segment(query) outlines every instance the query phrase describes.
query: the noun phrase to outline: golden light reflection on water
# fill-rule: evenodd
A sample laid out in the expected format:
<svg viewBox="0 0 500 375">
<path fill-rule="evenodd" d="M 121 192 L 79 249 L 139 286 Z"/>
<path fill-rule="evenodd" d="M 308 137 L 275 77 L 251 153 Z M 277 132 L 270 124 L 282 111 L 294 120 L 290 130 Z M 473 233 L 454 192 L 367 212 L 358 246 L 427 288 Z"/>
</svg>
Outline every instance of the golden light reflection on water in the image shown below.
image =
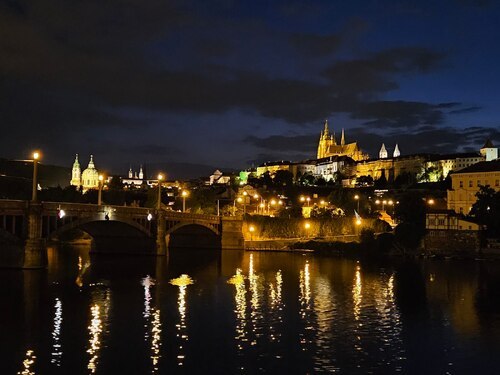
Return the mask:
<svg viewBox="0 0 500 375">
<path fill-rule="evenodd" d="M 260 323 L 262 318 L 261 305 L 261 288 L 259 284 L 259 275 L 255 272 L 254 259 L 253 254 L 250 254 L 249 261 L 249 271 L 248 275 L 250 296 L 250 321 L 251 325 L 250 330 L 254 334 L 254 338 L 250 341 L 250 345 L 253 346 L 257 345 L 257 339 L 262 336 L 262 327 Z"/>
<path fill-rule="evenodd" d="M 151 351 L 152 369 L 152 373 L 156 373 L 159 369 L 158 364 L 161 357 L 160 353 L 161 343 L 161 333 L 160 310 L 158 309 L 154 309 L 152 322 L 151 323 L 151 333 L 152 337 L 151 342 Z"/>
<path fill-rule="evenodd" d="M 22 364 L 23 366 L 23 370 L 19 372 L 16 373 L 19 375 L 35 375 L 35 373 L 31 368 L 33 365 L 35 361 L 36 357 L 33 350 L 27 350 L 25 359 L 24 359 Z"/>
<path fill-rule="evenodd" d="M 299 271 L 299 303 L 300 305 L 299 314 L 301 318 L 305 325 L 304 330 L 299 333 L 299 341 L 302 347 L 302 350 L 305 351 L 307 345 L 311 343 L 311 339 L 309 337 L 309 333 L 312 332 L 313 328 L 311 324 L 313 320 L 312 312 L 313 314 L 311 303 L 311 288 L 310 283 L 311 281 L 310 266 L 308 261 L 305 262 L 304 269 Z"/>
<path fill-rule="evenodd" d="M 188 286 L 194 283 L 193 279 L 189 276 L 183 273 L 180 277 L 170 280 L 170 284 L 174 285 L 179 287 L 178 304 L 179 322 L 176 326 L 177 332 L 177 336 L 180 340 L 179 349 L 179 353 L 177 356 L 177 362 L 179 366 L 183 365 L 185 360 L 184 347 L 189 339 L 187 334 L 186 315 L 186 296 L 187 286 Z"/>
<path fill-rule="evenodd" d="M 310 301 L 311 303 L 310 271 L 310 266 L 308 261 L 306 261 L 305 265 L 303 270 L 300 270 L 299 277 L 299 284 L 300 292 L 299 296 L 300 308 L 300 313 L 302 317 L 305 317 L 306 311 L 311 308 Z"/>
<path fill-rule="evenodd" d="M 246 311 L 247 307 L 246 302 L 246 293 L 245 278 L 240 268 L 236 269 L 236 274 L 231 277 L 227 282 L 235 286 L 235 302 L 236 324 L 236 334 L 235 338 L 237 341 L 237 347 L 239 351 L 244 350 L 243 343 L 248 341 L 246 333 Z"/>
<path fill-rule="evenodd" d="M 91 305 L 90 311 L 91 317 L 90 325 L 88 326 L 89 340 L 87 352 L 90 356 L 87 368 L 92 373 L 96 372 L 102 345 L 102 336 L 109 317 L 110 299 L 110 291 L 108 290 L 103 291 L 104 297 L 97 289 L 93 295 L 94 299 L 98 301 Z"/>
<path fill-rule="evenodd" d="M 84 263 L 82 258 L 79 254 L 78 261 L 78 271 L 77 276 L 75 281 L 76 285 L 80 287 L 80 289 L 83 285 L 83 278 L 87 270 L 90 266 L 91 265 L 90 260 L 91 259 L 87 259 Z"/>
<path fill-rule="evenodd" d="M 276 329 L 276 325 L 282 323 L 282 308 L 283 310 L 282 295 L 283 279 L 281 270 L 277 270 L 275 277 L 275 281 L 269 283 L 269 291 L 270 303 L 271 315 L 269 319 L 269 324 L 270 340 L 273 342 L 280 342 L 281 336 L 281 330 Z"/>
<path fill-rule="evenodd" d="M 361 272 L 360 267 L 358 264 L 356 267 L 354 285 L 352 290 L 353 300 L 354 308 L 353 306 L 354 317 L 357 322 L 360 318 L 362 298 L 362 287 Z"/>
<path fill-rule="evenodd" d="M 62 314 L 62 303 L 60 299 L 56 297 L 55 302 L 55 306 L 54 320 L 52 333 L 53 345 L 52 343 L 51 363 L 59 367 L 61 364 L 62 354 L 63 354 L 62 350 L 62 346 L 60 341 L 61 329 L 63 319 Z"/>
<path fill-rule="evenodd" d="M 156 281 L 148 275 L 141 282 L 144 288 L 144 307 L 143 316 L 145 320 L 144 328 L 145 328 L 144 340 L 147 341 L 151 338 L 151 343 L 150 348 L 151 352 L 150 356 L 152 364 L 152 374 L 157 373 L 159 369 L 159 362 L 161 358 L 160 350 L 162 345 L 161 338 L 162 329 L 161 328 L 160 309 L 151 306 L 152 297 L 151 294 L 151 289 L 156 283 Z"/>
</svg>

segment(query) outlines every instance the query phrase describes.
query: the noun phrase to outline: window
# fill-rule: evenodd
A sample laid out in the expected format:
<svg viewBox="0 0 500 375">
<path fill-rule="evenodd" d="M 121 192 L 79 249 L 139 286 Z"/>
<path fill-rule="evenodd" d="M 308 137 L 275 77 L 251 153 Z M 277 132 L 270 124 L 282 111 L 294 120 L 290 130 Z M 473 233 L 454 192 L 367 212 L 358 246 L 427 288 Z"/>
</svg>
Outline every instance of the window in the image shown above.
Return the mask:
<svg viewBox="0 0 500 375">
<path fill-rule="evenodd" d="M 477 180 L 477 186 L 479 187 L 481 183 L 481 181 L 479 180 Z"/>
<path fill-rule="evenodd" d="M 495 185 L 496 187 L 500 186 L 500 180 L 495 180 Z"/>
<path fill-rule="evenodd" d="M 469 187 L 473 187 L 473 183 L 470 179 L 469 183 Z"/>
<path fill-rule="evenodd" d="M 459 209 L 459 213 L 462 214 L 463 214 L 463 207 L 460 207 Z"/>
<path fill-rule="evenodd" d="M 463 188 L 463 181 L 459 181 L 459 184 L 460 188 Z"/>
<path fill-rule="evenodd" d="M 443 219 L 438 219 L 438 225 L 444 225 L 445 224 L 445 220 Z"/>
</svg>

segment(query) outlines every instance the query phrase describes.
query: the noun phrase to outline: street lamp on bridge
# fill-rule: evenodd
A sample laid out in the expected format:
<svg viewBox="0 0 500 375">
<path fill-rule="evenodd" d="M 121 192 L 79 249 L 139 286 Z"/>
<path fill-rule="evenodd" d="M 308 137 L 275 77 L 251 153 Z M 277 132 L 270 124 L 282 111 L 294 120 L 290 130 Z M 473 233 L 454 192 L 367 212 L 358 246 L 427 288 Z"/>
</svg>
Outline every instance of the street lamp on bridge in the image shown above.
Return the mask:
<svg viewBox="0 0 500 375">
<path fill-rule="evenodd" d="M 40 159 L 40 153 L 36 150 L 33 154 L 33 176 L 32 195 L 32 201 L 37 201 L 37 191 L 38 185 L 37 178 L 38 170 L 37 172 L 38 166 L 37 168 L 38 162 L 39 157 Z"/>
<path fill-rule="evenodd" d="M 99 175 L 98 178 L 99 182 L 98 197 L 98 204 L 99 206 L 102 205 L 102 193 L 104 177 L 103 175 Z"/>
<path fill-rule="evenodd" d="M 163 174 L 159 173 L 157 177 L 158 181 L 158 195 L 157 206 L 157 210 L 160 210 L 161 208 L 161 195 L 162 181 L 164 178 Z"/>
<path fill-rule="evenodd" d="M 186 209 L 185 202 L 186 204 L 186 198 L 188 195 L 189 194 L 187 190 L 183 190 L 181 194 L 182 195 L 183 203 L 183 208 L 182 212 L 184 213 Z"/>
</svg>

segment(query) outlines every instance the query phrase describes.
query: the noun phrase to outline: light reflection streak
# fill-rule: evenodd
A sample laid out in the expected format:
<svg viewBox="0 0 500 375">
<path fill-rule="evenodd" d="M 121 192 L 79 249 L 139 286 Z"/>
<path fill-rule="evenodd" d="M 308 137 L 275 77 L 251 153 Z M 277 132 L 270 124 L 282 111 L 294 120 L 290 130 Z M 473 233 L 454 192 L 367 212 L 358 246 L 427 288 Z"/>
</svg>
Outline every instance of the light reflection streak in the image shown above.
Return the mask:
<svg viewBox="0 0 500 375">
<path fill-rule="evenodd" d="M 235 275 L 231 277 L 227 282 L 235 286 L 235 304 L 236 306 L 235 311 L 237 320 L 236 329 L 236 334 L 235 338 L 237 341 L 237 346 L 239 351 L 243 350 L 243 343 L 248 341 L 245 326 L 246 328 L 246 311 L 247 307 L 246 302 L 246 293 L 245 278 L 243 274 L 242 275 L 242 270 L 238 268 Z"/>
<path fill-rule="evenodd" d="M 27 350 L 26 355 L 26 357 L 23 361 L 23 370 L 19 372 L 16 373 L 19 375 L 35 375 L 35 371 L 32 371 L 31 366 L 34 364 L 36 357 L 33 350 Z"/>
<path fill-rule="evenodd" d="M 300 271 L 299 276 L 299 287 L 300 291 L 299 296 L 300 309 L 299 313 L 305 325 L 305 332 L 299 333 L 299 340 L 303 351 L 307 350 L 306 349 L 306 345 L 310 344 L 311 340 L 307 338 L 309 336 L 306 333 L 313 330 L 313 328 L 311 324 L 313 319 L 312 312 L 313 314 L 311 303 L 311 291 L 310 282 L 311 278 L 310 271 L 310 266 L 308 261 L 305 262 L 304 269 Z"/>
<path fill-rule="evenodd" d="M 93 304 L 90 309 L 91 317 L 90 325 L 88 326 L 89 338 L 89 342 L 87 352 L 90 356 L 90 358 L 87 367 L 91 374 L 96 372 L 100 353 L 102 346 L 102 336 L 109 317 L 110 299 L 110 290 L 104 290 L 104 298 L 94 297 L 98 301 Z M 100 291 L 96 291 L 97 294 Z"/>
<path fill-rule="evenodd" d="M 161 333 L 160 310 L 155 308 L 153 314 L 153 319 L 151 323 L 151 335 L 152 333 L 151 348 L 152 370 L 153 374 L 157 372 L 159 368 L 158 366 L 159 360 L 161 357 L 160 353 L 161 341 Z"/>
<path fill-rule="evenodd" d="M 63 319 L 62 316 L 62 303 L 60 299 L 56 297 L 55 302 L 54 324 L 52 334 L 53 342 L 53 346 L 52 344 L 53 349 L 51 354 L 52 358 L 51 359 L 51 363 L 56 365 L 56 366 L 60 367 L 61 363 L 62 353 L 63 355 L 62 348 L 60 341 L 61 327 Z"/>
<path fill-rule="evenodd" d="M 270 324 L 269 328 L 270 332 L 270 340 L 273 341 L 280 342 L 281 335 L 281 331 L 275 329 L 275 324 L 282 323 L 282 287 L 283 283 L 282 274 L 281 270 L 277 270 L 275 277 L 275 283 L 271 282 L 269 286 L 269 290 L 271 313 L 272 311 L 274 319 L 270 319 Z"/>
<path fill-rule="evenodd" d="M 310 273 L 309 264 L 307 260 L 304 267 L 304 270 L 301 270 L 299 276 L 299 284 L 300 290 L 299 301 L 301 306 L 300 311 L 302 317 L 305 317 L 306 311 L 311 308 L 310 303 L 311 298 L 310 281 Z"/>
<path fill-rule="evenodd" d="M 83 286 L 83 277 L 85 273 L 89 267 L 91 263 L 90 264 L 90 260 L 88 260 L 84 263 L 83 264 L 82 258 L 79 254 L 78 261 L 78 273 L 75 282 L 80 288 Z"/>
<path fill-rule="evenodd" d="M 161 357 L 160 350 L 162 344 L 161 341 L 161 336 L 162 330 L 161 328 L 160 309 L 151 307 L 152 296 L 151 295 L 151 288 L 156 284 L 155 280 L 148 275 L 141 282 L 144 288 L 144 307 L 143 316 L 145 320 L 144 328 L 145 328 L 144 340 L 147 341 L 151 336 L 151 353 L 150 357 L 152 362 L 152 373 L 154 374 L 158 372 L 159 368 L 158 364 Z"/>
<path fill-rule="evenodd" d="M 178 306 L 179 318 L 179 322 L 176 326 L 177 330 L 177 336 L 180 340 L 179 350 L 179 354 L 177 356 L 177 362 L 179 366 L 183 365 L 185 360 L 184 349 L 185 344 L 189 339 L 187 334 L 186 315 L 186 296 L 187 286 L 193 284 L 194 282 L 190 276 L 184 274 L 179 277 L 175 279 L 170 280 L 170 284 L 174 285 L 179 287 Z"/>
<path fill-rule="evenodd" d="M 257 338 L 262 337 L 261 328 L 259 323 L 262 317 L 260 309 L 261 307 L 259 287 L 259 277 L 255 271 L 253 254 L 250 254 L 249 261 L 249 271 L 248 278 L 249 282 L 250 298 L 250 321 L 252 326 L 251 330 L 255 335 L 255 339 L 249 343 L 253 346 L 257 345 Z"/>
<path fill-rule="evenodd" d="M 354 308 L 353 307 L 354 313 L 354 317 L 357 322 L 360 318 L 361 309 L 362 297 L 362 284 L 360 267 L 358 264 L 356 267 L 355 278 L 355 280 L 352 292 L 353 296 Z"/>
</svg>

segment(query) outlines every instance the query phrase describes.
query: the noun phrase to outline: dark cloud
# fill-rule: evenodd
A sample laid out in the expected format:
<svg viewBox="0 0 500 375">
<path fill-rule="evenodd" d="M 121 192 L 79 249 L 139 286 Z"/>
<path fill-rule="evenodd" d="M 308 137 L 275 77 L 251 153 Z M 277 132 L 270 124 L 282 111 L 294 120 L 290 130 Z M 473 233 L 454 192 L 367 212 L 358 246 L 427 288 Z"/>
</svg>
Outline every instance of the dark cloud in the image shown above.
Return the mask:
<svg viewBox="0 0 500 375">
<path fill-rule="evenodd" d="M 3 147 L 7 154 L 20 153 L 20 143 L 49 148 L 58 142 L 58 153 L 69 153 L 85 144 L 85 148 L 105 151 L 111 147 L 119 156 L 128 150 L 142 158 L 160 157 L 181 151 L 172 146 L 183 129 L 168 120 L 169 115 L 192 116 L 193 122 L 207 115 L 221 115 L 234 111 L 288 125 L 308 126 L 338 113 L 345 114 L 355 121 L 389 132 L 402 128 L 412 134 L 431 132 L 444 125 L 448 114 L 462 114 L 480 110 L 471 100 L 466 107 L 450 98 L 441 98 L 450 102 L 436 103 L 395 99 L 403 78 L 438 72 L 449 62 L 449 54 L 437 49 L 414 46 L 381 48 L 386 44 L 374 45 L 369 54 L 351 40 L 359 37 L 369 23 L 363 18 L 346 17 L 338 26 L 309 24 L 302 27 L 279 27 L 306 15 L 313 21 L 327 6 L 320 2 L 289 2 L 267 5 L 222 0 L 208 3 L 203 1 L 126 0 L 88 1 L 66 0 L 8 0 L 0 3 L 0 97 L 0 122 L 11 129 L 11 142 Z M 315 147 L 316 137 L 246 137 L 244 145 L 273 151 L 275 157 L 282 158 L 286 152 L 295 150 L 295 156 L 305 155 Z M 161 139 L 137 137 L 152 126 L 162 135 L 166 128 L 172 135 Z M 238 124 L 220 122 L 217 126 L 229 128 Z M 192 150 L 186 150 L 184 155 L 193 155 Z M 205 145 L 195 144 L 193 150 Z"/>
<path fill-rule="evenodd" d="M 249 136 L 244 139 L 244 142 L 248 143 L 260 148 L 268 149 L 278 151 L 290 151 L 311 152 L 317 145 L 320 136 L 308 135 L 286 136 L 273 135 L 268 137 L 262 138 L 253 136 Z"/>
<path fill-rule="evenodd" d="M 347 142 L 357 141 L 359 146 L 373 156 L 377 155 L 382 143 L 391 151 L 397 142 L 402 154 L 431 153 L 445 153 L 461 152 L 472 149 L 478 151 L 487 139 L 491 139 L 496 145 L 500 144 L 500 132 L 497 128 L 481 127 L 470 127 L 462 130 L 449 127 L 440 128 L 429 127 L 420 131 L 408 133 L 394 132 L 390 131 L 383 134 L 371 131 L 366 128 L 347 129 L 345 133 Z M 300 135 L 296 136 L 272 136 L 264 138 L 248 137 L 245 141 L 259 148 L 273 151 L 274 152 L 261 154 L 270 158 L 263 160 L 276 160 L 281 151 L 287 151 L 289 155 L 304 153 L 315 154 L 318 143 L 318 135 Z M 303 155 L 298 159 L 291 160 L 300 160 L 304 158 Z"/>
<path fill-rule="evenodd" d="M 477 112 L 481 110 L 483 108 L 479 106 L 470 106 L 472 107 L 467 107 L 450 111 L 449 110 L 448 114 L 460 114 Z"/>
<path fill-rule="evenodd" d="M 312 54 L 315 56 L 321 56 L 328 55 L 336 51 L 340 46 L 342 41 L 340 36 L 336 35 L 325 35 L 303 34 L 291 34 L 290 39 L 292 45 L 302 52 L 308 54 Z"/>
</svg>

